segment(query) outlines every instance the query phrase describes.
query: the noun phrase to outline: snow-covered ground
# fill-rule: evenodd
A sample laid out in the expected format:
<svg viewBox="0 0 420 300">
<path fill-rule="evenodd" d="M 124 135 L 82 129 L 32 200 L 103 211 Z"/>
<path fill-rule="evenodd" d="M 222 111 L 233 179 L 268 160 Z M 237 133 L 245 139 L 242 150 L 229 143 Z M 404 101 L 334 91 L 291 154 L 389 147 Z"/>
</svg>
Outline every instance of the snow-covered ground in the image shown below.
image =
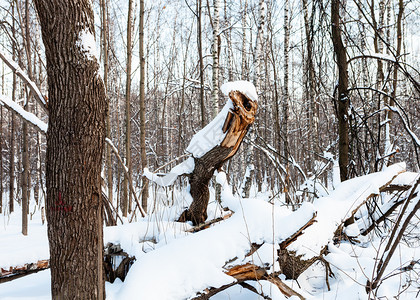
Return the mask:
<svg viewBox="0 0 420 300">
<path fill-rule="evenodd" d="M 355 243 L 344 241 L 335 245 L 332 240 L 334 230 L 369 195 L 379 192 L 379 188 L 404 170 L 404 164 L 393 166 L 382 172 L 354 179 L 339 185 L 325 197 L 317 199 L 312 203 L 304 203 L 295 212 L 281 205 L 273 205 L 267 202 L 269 191 L 248 199 L 233 195 L 223 173 L 218 174 L 217 179 L 222 185 L 222 202 L 236 212 L 231 217 L 205 230 L 194 233 L 187 232 L 191 225 L 173 222 L 190 200 L 185 200 L 185 190 L 177 191 L 173 202 L 166 199 L 164 193 L 155 193 L 154 213 L 134 223 L 104 228 L 104 244 L 111 242 L 120 244 L 127 253 L 137 257 L 124 283 L 117 279 L 113 284 L 106 283 L 107 299 L 187 299 L 210 287 L 217 287 L 234 282 L 234 278 L 224 274 L 230 266 L 250 263 L 267 268 L 269 272 L 281 270 L 276 260 L 279 244 L 305 224 L 316 214 L 317 222 L 304 231 L 306 232 L 287 248 L 309 257 L 319 254 L 321 247 L 327 245 L 328 251 L 324 262 L 316 262 L 295 280 L 286 280 L 282 274 L 279 278 L 306 299 L 368 299 L 365 287 L 367 280 L 372 280 L 380 256 L 393 223 L 386 223 L 381 234 L 359 235 L 363 223 L 355 222 L 347 232 L 359 241 Z M 0 218 L 0 267 L 5 268 L 48 258 L 48 244 L 45 225 L 41 224 L 40 212 L 36 211 L 29 225 L 29 236 L 23 237 L 20 233 L 20 214 L 18 210 L 9 216 L 2 214 Z M 420 252 L 419 243 L 416 238 L 420 232 L 417 217 L 410 229 L 412 239 L 401 242 L 383 276 L 384 280 L 372 298 L 391 299 L 395 296 L 405 299 L 415 299 L 420 290 L 419 268 Z M 0 284 L 0 299 L 50 299 L 50 271 L 46 270 L 9 282 Z M 235 285 L 210 298 L 214 300 L 231 299 L 263 299 L 263 297 L 239 285 Z M 259 293 L 274 299 L 287 299 L 276 286 L 266 280 L 246 282 Z M 398 176 L 394 181 L 400 184 L 413 183 L 419 174 L 406 172 Z M 212 199 L 209 208 L 209 220 L 225 214 Z M 247 256 L 251 243 L 263 245 L 254 254 Z M 327 285 L 325 261 L 329 263 L 333 276 L 329 276 Z M 390 197 L 383 194 L 381 202 L 384 206 Z M 363 210 L 360 211 L 359 220 L 364 219 Z M 412 203 L 420 200 L 418 195 Z"/>
</svg>

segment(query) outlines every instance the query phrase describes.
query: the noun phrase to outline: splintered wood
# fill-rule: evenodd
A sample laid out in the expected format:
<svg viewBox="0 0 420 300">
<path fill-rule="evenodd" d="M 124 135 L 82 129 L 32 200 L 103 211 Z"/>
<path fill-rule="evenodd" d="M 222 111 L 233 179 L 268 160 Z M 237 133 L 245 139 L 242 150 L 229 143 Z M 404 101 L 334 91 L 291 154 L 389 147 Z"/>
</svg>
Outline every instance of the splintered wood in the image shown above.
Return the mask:
<svg viewBox="0 0 420 300">
<path fill-rule="evenodd" d="M 233 147 L 232 150 L 226 158 L 227 159 L 233 156 L 237 151 L 250 126 L 255 120 L 255 116 L 257 111 L 258 105 L 256 101 L 252 101 L 239 91 L 232 91 L 228 94 L 233 103 L 234 109 L 228 113 L 223 126 L 223 133 L 227 133 L 225 137 L 221 144 L 222 147 L 228 148 Z"/>
</svg>

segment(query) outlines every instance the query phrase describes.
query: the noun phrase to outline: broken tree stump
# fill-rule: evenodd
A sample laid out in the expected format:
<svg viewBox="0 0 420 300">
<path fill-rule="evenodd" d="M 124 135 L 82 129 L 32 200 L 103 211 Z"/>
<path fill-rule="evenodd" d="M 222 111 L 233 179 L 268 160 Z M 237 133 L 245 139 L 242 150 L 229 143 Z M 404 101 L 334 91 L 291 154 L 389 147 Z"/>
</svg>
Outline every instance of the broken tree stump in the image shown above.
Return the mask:
<svg viewBox="0 0 420 300">
<path fill-rule="evenodd" d="M 225 135 L 221 143 L 215 146 L 200 157 L 194 157 L 194 161 L 195 165 L 192 173 L 188 175 L 191 189 L 190 191 L 193 201 L 189 208 L 182 213 L 178 220 L 181 222 L 191 221 L 195 225 L 206 222 L 207 216 L 207 207 L 209 200 L 209 191 L 208 184 L 213 175 L 215 170 L 220 169 L 226 161 L 232 157 L 237 151 L 239 147 L 255 118 L 258 106 L 256 99 L 252 99 L 240 91 L 236 90 L 231 90 L 228 95 L 233 104 L 233 108 L 228 113 L 224 121 L 222 130 Z"/>
</svg>

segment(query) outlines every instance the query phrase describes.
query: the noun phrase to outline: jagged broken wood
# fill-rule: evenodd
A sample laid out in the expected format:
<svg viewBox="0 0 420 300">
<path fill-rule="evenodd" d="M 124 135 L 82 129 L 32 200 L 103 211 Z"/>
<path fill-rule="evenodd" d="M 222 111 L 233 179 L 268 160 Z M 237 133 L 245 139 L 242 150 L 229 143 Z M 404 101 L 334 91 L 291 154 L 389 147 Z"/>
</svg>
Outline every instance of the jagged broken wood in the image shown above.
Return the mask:
<svg viewBox="0 0 420 300">
<path fill-rule="evenodd" d="M 44 270 L 49 268 L 49 260 L 39 260 L 35 263 L 29 263 L 22 265 L 24 266 L 19 266 L 9 267 L 8 269 L 0 268 L 0 284 L 6 282 L 25 276 L 34 273 Z"/>
<path fill-rule="evenodd" d="M 260 266 L 248 263 L 241 265 L 237 265 L 229 268 L 225 273 L 230 276 L 231 276 L 237 280 L 232 283 L 224 285 L 220 287 L 207 289 L 206 291 L 193 299 L 194 300 L 201 300 L 208 299 L 213 296 L 222 291 L 234 285 L 239 284 L 240 285 L 246 281 L 253 281 L 266 280 L 276 285 L 280 292 L 287 297 L 296 296 L 302 300 L 306 299 L 301 295 L 285 284 L 282 280 L 278 278 L 277 274 L 268 274 L 266 269 Z M 250 290 L 256 292 L 256 290 L 251 288 Z"/>
</svg>

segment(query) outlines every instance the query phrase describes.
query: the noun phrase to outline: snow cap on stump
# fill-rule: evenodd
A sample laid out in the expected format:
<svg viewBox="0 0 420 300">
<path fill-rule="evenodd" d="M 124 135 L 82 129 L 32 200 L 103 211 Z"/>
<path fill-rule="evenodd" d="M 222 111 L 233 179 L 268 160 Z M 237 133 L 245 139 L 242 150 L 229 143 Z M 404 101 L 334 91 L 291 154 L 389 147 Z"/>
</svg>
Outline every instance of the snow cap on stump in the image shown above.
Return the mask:
<svg viewBox="0 0 420 300">
<path fill-rule="evenodd" d="M 221 90 L 227 97 L 231 91 L 237 91 L 241 93 L 253 101 L 258 101 L 258 97 L 257 92 L 255 87 L 251 82 L 245 81 L 236 81 L 232 82 L 229 82 L 225 83 L 221 86 Z"/>
</svg>

